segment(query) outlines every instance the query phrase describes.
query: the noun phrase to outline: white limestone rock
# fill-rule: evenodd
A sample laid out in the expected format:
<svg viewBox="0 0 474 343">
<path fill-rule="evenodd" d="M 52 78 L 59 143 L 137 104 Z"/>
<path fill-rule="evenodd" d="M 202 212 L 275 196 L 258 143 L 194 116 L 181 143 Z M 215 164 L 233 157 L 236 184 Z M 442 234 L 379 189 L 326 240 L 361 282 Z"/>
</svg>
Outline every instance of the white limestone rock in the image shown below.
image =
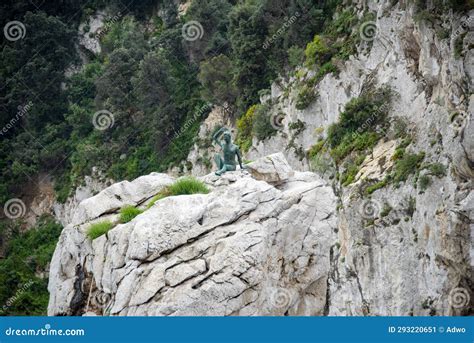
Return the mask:
<svg viewBox="0 0 474 343">
<path fill-rule="evenodd" d="M 116 183 L 100 192 L 95 196 L 82 201 L 79 205 L 70 224 L 78 225 L 107 213 L 113 212 L 121 208 L 126 205 L 135 205 L 139 204 L 158 193 L 164 187 L 172 183 L 174 179 L 166 174 L 152 173 L 150 175 L 142 176 L 136 179 L 131 182 L 127 181 Z"/>
<path fill-rule="evenodd" d="M 325 310 L 328 274 L 330 269 L 330 249 L 335 238 L 336 215 L 336 199 L 331 188 L 314 173 L 297 173 L 291 178 L 292 171 L 286 170 L 286 176 L 278 178 L 288 180 L 278 189 L 266 182 L 257 180 L 247 173 L 226 173 L 229 183 L 214 186 L 209 194 L 182 195 L 164 198 L 128 223 L 119 225 L 91 243 L 85 236 L 81 226 L 68 225 L 62 233 L 51 264 L 49 290 L 51 294 L 48 315 L 92 315 L 208 315 L 323 315 Z M 90 203 L 100 200 L 108 204 L 115 202 L 116 189 L 124 189 L 119 183 L 90 199 Z M 210 175 L 203 179 L 212 180 L 214 176 Z"/>
<path fill-rule="evenodd" d="M 280 152 L 273 154 L 260 158 L 252 163 L 247 164 L 247 168 L 253 177 L 258 180 L 262 180 L 274 184 L 280 184 L 288 181 L 291 176 L 295 173 L 286 160 L 283 154 Z"/>
</svg>

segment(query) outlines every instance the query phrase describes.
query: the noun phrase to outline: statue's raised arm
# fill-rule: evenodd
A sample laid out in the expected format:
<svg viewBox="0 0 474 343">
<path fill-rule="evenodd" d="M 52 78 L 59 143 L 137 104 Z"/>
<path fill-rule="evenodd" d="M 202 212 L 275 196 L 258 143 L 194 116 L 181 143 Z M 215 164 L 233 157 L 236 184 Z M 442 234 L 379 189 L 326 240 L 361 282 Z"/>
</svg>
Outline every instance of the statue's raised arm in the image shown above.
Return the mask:
<svg viewBox="0 0 474 343">
<path fill-rule="evenodd" d="M 222 127 L 217 131 L 215 132 L 212 138 L 212 140 L 220 146 L 222 147 L 223 146 L 222 142 L 219 139 L 221 134 L 225 132 L 225 131 L 229 131 L 224 127 Z"/>
</svg>

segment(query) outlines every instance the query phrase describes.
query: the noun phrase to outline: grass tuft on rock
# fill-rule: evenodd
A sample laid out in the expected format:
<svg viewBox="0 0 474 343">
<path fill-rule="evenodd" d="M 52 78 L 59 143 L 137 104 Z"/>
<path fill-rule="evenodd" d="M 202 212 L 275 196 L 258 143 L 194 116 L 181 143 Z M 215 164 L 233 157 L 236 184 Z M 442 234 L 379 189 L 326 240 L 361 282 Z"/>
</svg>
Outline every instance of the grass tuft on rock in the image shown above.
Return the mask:
<svg viewBox="0 0 474 343">
<path fill-rule="evenodd" d="M 113 223 L 109 221 L 102 221 L 104 222 L 99 222 L 91 225 L 87 231 L 87 237 L 92 240 L 93 240 L 105 234 L 111 229 L 115 226 L 114 225 Z"/>
<path fill-rule="evenodd" d="M 147 209 L 151 208 L 157 201 L 169 196 L 185 195 L 196 194 L 205 194 L 209 193 L 209 190 L 204 183 L 198 180 L 193 177 L 185 177 L 178 180 L 171 185 L 166 187 L 153 197 L 149 204 L 147 205 Z"/>
<path fill-rule="evenodd" d="M 129 205 L 124 207 L 120 210 L 120 221 L 121 223 L 125 223 L 129 222 L 137 216 L 143 212 L 143 211 L 133 206 Z"/>
<path fill-rule="evenodd" d="M 170 197 L 171 196 L 181 195 L 194 194 L 205 194 L 209 193 L 209 190 L 204 183 L 198 180 L 193 177 L 185 177 L 178 180 L 174 183 L 168 187 Z"/>
</svg>

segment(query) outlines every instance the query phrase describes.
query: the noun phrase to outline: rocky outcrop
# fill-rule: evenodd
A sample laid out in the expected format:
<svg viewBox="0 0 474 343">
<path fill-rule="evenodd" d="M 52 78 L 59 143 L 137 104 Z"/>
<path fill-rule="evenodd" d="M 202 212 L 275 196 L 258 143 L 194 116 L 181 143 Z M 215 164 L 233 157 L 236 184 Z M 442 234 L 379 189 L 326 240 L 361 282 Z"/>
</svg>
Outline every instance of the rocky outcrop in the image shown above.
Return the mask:
<svg viewBox="0 0 474 343">
<path fill-rule="evenodd" d="M 331 188 L 315 174 L 306 172 L 295 172 L 276 186 L 254 178 L 245 171 L 235 171 L 219 177 L 212 174 L 202 178 L 212 191 L 208 194 L 183 195 L 164 198 L 128 223 L 117 225 L 105 235 L 91 241 L 84 234 L 91 223 L 112 217 L 119 204 L 117 198 L 133 200 L 136 204 L 157 192 L 169 182 L 169 176 L 162 174 L 154 174 L 140 178 L 129 184 L 116 184 L 82 203 L 76 213 L 76 220 L 63 230 L 51 264 L 49 287 L 51 295 L 48 311 L 49 315 L 246 315 L 322 315 L 325 311 L 331 251 L 336 229 L 336 199 Z M 259 174 L 262 180 L 277 171 L 268 169 Z M 144 191 L 140 200 L 131 189 Z M 267 163 L 263 160 L 254 163 Z"/>
<path fill-rule="evenodd" d="M 105 177 L 96 167 L 93 167 L 91 175 L 83 178 L 82 182 L 66 200 L 67 201 L 61 202 L 55 201 L 52 206 L 52 211 L 56 220 L 60 222 L 64 226 L 72 222 L 73 216 L 80 203 L 85 200 L 97 194 L 102 190 L 114 183 L 114 181 Z"/>
<path fill-rule="evenodd" d="M 294 173 L 292 169 L 289 165 L 282 153 L 276 153 L 260 159 L 254 162 L 247 164 L 246 166 L 252 175 L 257 179 L 263 180 L 269 183 L 276 184 L 281 184 L 287 182 Z"/>
</svg>

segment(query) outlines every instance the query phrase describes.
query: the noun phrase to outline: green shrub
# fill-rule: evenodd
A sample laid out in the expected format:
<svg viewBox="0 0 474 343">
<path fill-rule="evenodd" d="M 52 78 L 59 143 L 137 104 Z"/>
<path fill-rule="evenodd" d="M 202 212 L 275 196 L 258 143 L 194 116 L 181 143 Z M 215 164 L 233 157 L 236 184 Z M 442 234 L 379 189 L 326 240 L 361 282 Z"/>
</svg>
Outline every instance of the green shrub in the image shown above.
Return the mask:
<svg viewBox="0 0 474 343">
<path fill-rule="evenodd" d="M 418 180 L 418 182 L 420 189 L 421 192 L 424 192 L 428 187 L 431 183 L 431 178 L 427 175 L 422 175 Z"/>
<path fill-rule="evenodd" d="M 358 166 L 354 163 L 350 163 L 346 168 L 346 170 L 341 174 L 340 181 L 343 186 L 347 186 L 352 183 L 354 182 L 355 177 L 357 174 L 359 170 Z"/>
<path fill-rule="evenodd" d="M 410 174 L 414 173 L 419 170 L 421 163 L 426 155 L 422 152 L 418 154 L 406 154 L 400 159 L 396 161 L 393 179 L 396 182 L 406 181 L 406 180 Z"/>
<path fill-rule="evenodd" d="M 273 127 L 271 121 L 272 119 L 270 115 L 269 106 L 267 105 L 262 105 L 257 107 L 254 113 L 252 131 L 253 135 L 260 141 L 264 140 L 276 134 L 277 130 Z"/>
<path fill-rule="evenodd" d="M 391 101 L 392 93 L 388 88 L 384 87 L 373 92 L 367 91 L 362 96 L 353 99 L 346 105 L 344 110 L 340 115 L 339 121 L 329 126 L 328 131 L 328 142 L 333 149 L 343 142 L 348 146 L 355 138 L 364 141 L 368 139 L 372 141 L 374 137 L 366 136 L 361 138 L 362 134 L 366 132 L 375 132 L 376 125 L 384 125 L 386 121 L 386 117 L 388 109 L 387 104 Z M 359 146 L 364 143 L 360 141 Z"/>
<path fill-rule="evenodd" d="M 24 315 L 46 315 L 49 296 L 48 287 L 47 267 L 50 262 L 63 226 L 55 222 L 54 218 L 49 216 L 41 216 L 35 226 L 24 233 L 12 223 L 7 223 L 8 227 L 3 227 L 5 222 L 0 223 L 3 233 L 2 240 L 6 246 L 3 256 L 0 260 L 0 304 L 4 305 L 10 303 L 6 308 L 0 307 L 0 316 L 13 315 L 17 316 Z M 41 277 L 40 274 L 46 272 L 46 277 Z"/>
<path fill-rule="evenodd" d="M 337 15 L 335 19 L 330 21 L 328 25 L 325 30 L 325 34 L 333 37 L 334 38 L 338 37 L 342 35 L 350 35 L 352 28 L 356 25 L 358 20 L 356 15 L 352 9 L 346 9 Z"/>
<path fill-rule="evenodd" d="M 122 223 L 126 223 L 130 221 L 137 216 L 143 212 L 143 211 L 135 207 L 130 205 L 131 206 L 126 206 L 121 209 L 120 212 L 120 222 Z"/>
<path fill-rule="evenodd" d="M 318 35 L 315 35 L 312 42 L 308 43 L 305 50 L 306 63 L 308 66 L 312 66 L 316 64 L 322 65 L 329 60 L 331 56 L 330 51 L 326 43 L 322 37 Z"/>
<path fill-rule="evenodd" d="M 367 132 L 360 134 L 346 135 L 343 139 L 341 143 L 331 150 L 331 155 L 336 161 L 340 161 L 345 157 L 352 151 L 364 151 L 373 147 L 377 142 L 380 137 L 377 133 L 373 132 Z"/>
<path fill-rule="evenodd" d="M 325 143 L 325 140 L 321 140 L 319 141 L 309 149 L 308 154 L 309 157 L 311 158 L 315 156 L 322 150 Z"/>
<path fill-rule="evenodd" d="M 305 122 L 304 122 L 299 119 L 297 121 L 293 122 L 291 122 L 288 126 L 289 130 L 294 131 L 295 131 L 295 135 L 298 135 L 303 132 L 306 127 L 306 126 Z"/>
<path fill-rule="evenodd" d="M 115 226 L 114 225 L 113 223 L 109 221 L 102 221 L 104 222 L 99 222 L 91 225 L 88 229 L 87 231 L 87 235 L 89 239 L 93 240 L 105 234 L 111 229 Z"/>
<path fill-rule="evenodd" d="M 385 179 L 376 183 L 372 185 L 367 187 L 365 191 L 365 193 L 369 195 L 376 191 L 377 190 L 384 187 L 388 184 L 388 180 L 386 177 Z"/>
<path fill-rule="evenodd" d="M 206 185 L 202 182 L 198 180 L 193 177 L 185 177 L 178 180 L 177 181 L 161 190 L 157 195 L 155 195 L 147 206 L 147 210 L 154 205 L 156 201 L 160 200 L 169 196 L 186 195 L 195 194 L 206 194 L 210 192 Z"/>
<path fill-rule="evenodd" d="M 336 66 L 330 61 L 325 63 L 319 68 L 319 69 L 316 75 L 316 77 L 318 81 L 322 79 L 326 74 L 332 73 L 334 72 L 335 74 L 338 70 Z"/>
<path fill-rule="evenodd" d="M 391 159 L 395 161 L 400 159 L 403 158 L 405 152 L 405 148 L 399 147 L 397 147 Z"/>
<path fill-rule="evenodd" d="M 433 163 L 429 165 L 427 167 L 432 175 L 439 177 L 445 176 L 446 174 L 446 167 L 441 163 Z"/>
<path fill-rule="evenodd" d="M 312 102 L 316 100 L 316 95 L 314 92 L 313 88 L 310 86 L 305 84 L 300 88 L 298 93 L 297 96 L 295 106 L 298 110 L 302 110 L 308 107 Z"/>
<path fill-rule="evenodd" d="M 238 119 L 236 124 L 238 132 L 237 133 L 236 142 L 239 146 L 242 151 L 248 151 L 252 144 L 252 132 L 255 112 L 259 105 L 252 105 L 242 117 Z"/>
</svg>

